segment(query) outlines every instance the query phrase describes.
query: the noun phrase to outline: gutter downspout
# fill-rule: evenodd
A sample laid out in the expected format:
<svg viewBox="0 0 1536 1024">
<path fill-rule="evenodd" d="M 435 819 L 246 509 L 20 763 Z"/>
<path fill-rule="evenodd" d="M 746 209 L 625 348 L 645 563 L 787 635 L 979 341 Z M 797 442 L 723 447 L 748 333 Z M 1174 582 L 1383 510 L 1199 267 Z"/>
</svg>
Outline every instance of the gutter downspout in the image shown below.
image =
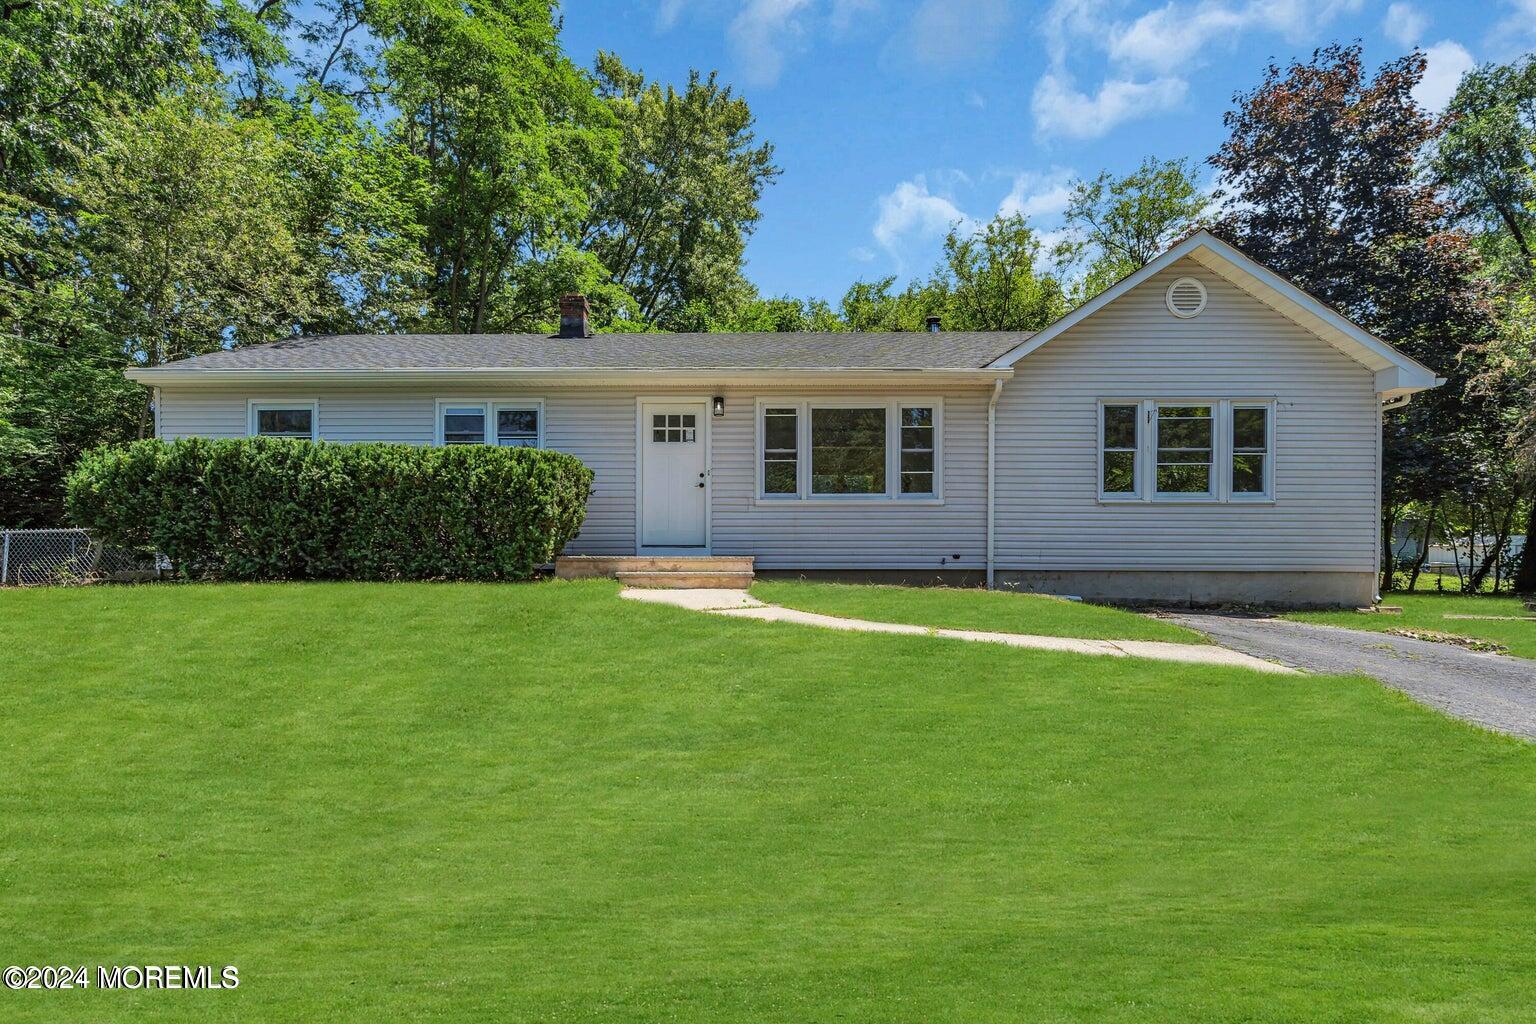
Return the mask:
<svg viewBox="0 0 1536 1024">
<path fill-rule="evenodd" d="M 1003 378 L 996 378 L 988 405 L 987 438 L 987 455 L 986 474 L 987 478 L 986 533 L 986 568 L 985 585 L 988 590 L 994 589 L 994 552 L 995 456 L 996 408 L 1005 382 Z"/>
</svg>

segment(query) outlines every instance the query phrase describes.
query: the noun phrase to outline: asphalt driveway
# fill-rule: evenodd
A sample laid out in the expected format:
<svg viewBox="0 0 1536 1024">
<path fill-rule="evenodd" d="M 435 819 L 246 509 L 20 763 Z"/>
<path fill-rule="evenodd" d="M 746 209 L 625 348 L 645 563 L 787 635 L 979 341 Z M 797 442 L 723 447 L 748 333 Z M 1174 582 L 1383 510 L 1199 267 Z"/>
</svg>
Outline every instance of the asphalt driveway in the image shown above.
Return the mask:
<svg viewBox="0 0 1536 1024">
<path fill-rule="evenodd" d="M 1251 616 L 1182 613 L 1169 616 L 1172 620 L 1199 631 L 1228 648 L 1314 672 L 1340 674 L 1359 673 L 1368 675 L 1428 706 L 1488 728 L 1536 740 L 1536 661 L 1470 651 L 1450 645 L 1410 639 L 1379 633 Z"/>
</svg>

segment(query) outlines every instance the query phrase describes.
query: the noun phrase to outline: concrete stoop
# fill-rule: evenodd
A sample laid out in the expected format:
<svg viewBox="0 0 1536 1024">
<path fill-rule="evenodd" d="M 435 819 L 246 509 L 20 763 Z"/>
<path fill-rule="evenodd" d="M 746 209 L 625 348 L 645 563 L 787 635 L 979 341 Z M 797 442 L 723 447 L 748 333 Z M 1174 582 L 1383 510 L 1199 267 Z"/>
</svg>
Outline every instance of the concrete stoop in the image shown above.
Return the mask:
<svg viewBox="0 0 1536 1024">
<path fill-rule="evenodd" d="M 614 578 L 631 587 L 670 589 L 747 589 L 754 580 L 754 559 L 749 556 L 561 556 L 555 563 L 556 577 L 563 579 L 606 577 Z"/>
</svg>

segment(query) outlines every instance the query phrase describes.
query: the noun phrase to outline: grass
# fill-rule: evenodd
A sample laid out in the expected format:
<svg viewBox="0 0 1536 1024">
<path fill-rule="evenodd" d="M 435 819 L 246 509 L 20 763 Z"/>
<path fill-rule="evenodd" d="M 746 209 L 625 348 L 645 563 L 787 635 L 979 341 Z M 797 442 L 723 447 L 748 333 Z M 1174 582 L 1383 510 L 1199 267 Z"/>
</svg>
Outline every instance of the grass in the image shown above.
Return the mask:
<svg viewBox="0 0 1536 1024">
<path fill-rule="evenodd" d="M 849 634 L 717 617 L 617 600 L 610 582 L 515 586 L 389 585 L 156 586 L 0 593 L 9 651 L 0 663 L 0 931 L 6 964 L 236 964 L 242 984 L 227 992 L 0 992 L 5 1021 L 1069 1021 L 1536 1021 L 1536 747 L 1446 719 L 1368 681 L 1025 651 L 925 637 Z"/>
<path fill-rule="evenodd" d="M 1093 639 L 1155 640 L 1197 644 L 1209 642 L 1203 635 L 1168 622 L 1114 608 L 1039 595 L 974 589 L 852 585 L 795 581 L 757 581 L 751 593 L 765 602 L 834 616 L 937 627 Z"/>
<path fill-rule="evenodd" d="M 1536 659 L 1536 620 L 1516 621 L 1446 618 L 1450 615 L 1505 616 L 1530 616 L 1520 599 L 1509 597 L 1439 594 L 1389 593 L 1383 596 L 1383 604 L 1403 607 L 1402 615 L 1348 611 L 1292 613 L 1286 617 L 1302 621 L 1377 631 L 1397 629 L 1429 630 L 1496 642 L 1508 648 L 1512 655 Z"/>
</svg>

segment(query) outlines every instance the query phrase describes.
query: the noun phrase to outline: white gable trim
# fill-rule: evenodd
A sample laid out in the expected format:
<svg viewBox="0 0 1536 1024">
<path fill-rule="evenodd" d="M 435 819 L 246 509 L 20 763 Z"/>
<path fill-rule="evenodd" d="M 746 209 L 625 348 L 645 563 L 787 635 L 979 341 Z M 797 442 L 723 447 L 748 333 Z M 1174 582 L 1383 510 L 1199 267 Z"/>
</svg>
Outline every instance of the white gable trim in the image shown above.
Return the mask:
<svg viewBox="0 0 1536 1024">
<path fill-rule="evenodd" d="M 1400 397 L 1431 388 L 1445 382 L 1426 367 L 1370 333 L 1281 277 L 1204 230 L 1179 243 L 1146 265 L 988 364 L 998 370 L 1012 365 L 1181 259 L 1192 257 L 1202 265 L 1299 324 L 1375 373 L 1377 391 L 1385 397 Z"/>
</svg>

